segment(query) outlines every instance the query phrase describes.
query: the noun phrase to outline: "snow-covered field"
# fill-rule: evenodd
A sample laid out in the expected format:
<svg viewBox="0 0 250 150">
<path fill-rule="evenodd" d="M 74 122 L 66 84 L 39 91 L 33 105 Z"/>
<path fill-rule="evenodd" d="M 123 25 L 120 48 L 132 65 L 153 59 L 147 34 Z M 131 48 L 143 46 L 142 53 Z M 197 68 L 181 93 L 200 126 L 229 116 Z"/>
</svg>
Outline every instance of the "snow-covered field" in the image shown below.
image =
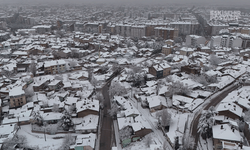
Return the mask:
<svg viewBox="0 0 250 150">
<path fill-rule="evenodd" d="M 44 134 L 36 133 L 32 133 L 31 130 L 31 125 L 23 125 L 19 131 L 16 133 L 19 135 L 25 136 L 27 139 L 27 144 L 28 146 L 33 148 L 36 149 L 36 148 L 40 150 L 55 150 L 59 148 L 62 144 L 63 142 L 63 138 L 65 135 L 66 134 L 62 134 L 50 135 L 46 134 L 46 140 L 45 142 Z M 63 137 L 58 139 L 53 139 L 57 137 Z"/>
</svg>

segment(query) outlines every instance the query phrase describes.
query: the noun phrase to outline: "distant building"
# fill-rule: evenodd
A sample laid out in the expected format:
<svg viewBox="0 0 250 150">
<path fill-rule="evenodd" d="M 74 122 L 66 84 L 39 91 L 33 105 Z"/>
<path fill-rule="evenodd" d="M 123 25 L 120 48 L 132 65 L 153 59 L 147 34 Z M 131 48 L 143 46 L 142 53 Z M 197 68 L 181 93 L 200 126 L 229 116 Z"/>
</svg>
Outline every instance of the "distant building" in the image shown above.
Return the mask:
<svg viewBox="0 0 250 150">
<path fill-rule="evenodd" d="M 61 73 L 66 71 L 66 62 L 63 60 L 58 60 L 54 61 L 46 61 L 44 64 L 44 73 L 47 74 L 52 74 Z"/>
<path fill-rule="evenodd" d="M 166 55 L 166 56 L 172 53 L 173 46 L 168 45 L 164 45 L 162 48 L 162 53 Z"/>
<path fill-rule="evenodd" d="M 194 48 L 182 47 L 183 48 L 179 49 L 179 54 L 184 56 L 188 56 L 192 54 L 193 53 L 195 49 Z"/>
<path fill-rule="evenodd" d="M 188 74 L 198 74 L 199 75 L 201 71 L 201 67 L 196 66 L 192 66 L 188 65 L 189 66 L 182 66 L 181 68 L 181 72 L 184 72 Z"/>
<path fill-rule="evenodd" d="M 176 22 L 172 22 L 170 23 L 170 27 L 175 28 L 177 28 L 179 32 L 178 31 L 179 36 L 194 34 L 198 34 L 199 24 L 197 21 L 186 21 L 188 22 L 183 21 L 180 21 Z"/>
<path fill-rule="evenodd" d="M 31 28 L 36 30 L 36 33 L 41 34 L 43 34 L 47 32 L 51 32 L 52 30 L 52 26 L 50 25 L 37 25 L 39 26 L 34 26 Z"/>
<path fill-rule="evenodd" d="M 205 37 L 200 36 L 196 35 L 187 35 L 186 38 L 186 46 L 197 47 L 201 45 L 202 43 L 204 45 L 206 41 Z"/>
<path fill-rule="evenodd" d="M 140 25 L 134 25 L 132 26 L 131 27 L 131 37 L 141 38 L 141 37 L 145 36 L 146 32 L 146 26 L 142 25 L 138 26 Z"/>
<path fill-rule="evenodd" d="M 179 30 L 176 28 L 170 28 L 160 27 L 156 27 L 154 28 L 155 32 L 155 36 L 158 37 L 160 37 L 166 40 L 168 39 L 172 39 L 173 40 L 177 37 L 178 37 Z"/>
<path fill-rule="evenodd" d="M 149 73 L 153 75 L 157 78 L 165 77 L 166 76 L 170 74 L 171 70 L 171 66 L 170 66 L 166 63 L 160 63 L 162 64 L 157 64 L 150 67 L 149 68 Z"/>
</svg>

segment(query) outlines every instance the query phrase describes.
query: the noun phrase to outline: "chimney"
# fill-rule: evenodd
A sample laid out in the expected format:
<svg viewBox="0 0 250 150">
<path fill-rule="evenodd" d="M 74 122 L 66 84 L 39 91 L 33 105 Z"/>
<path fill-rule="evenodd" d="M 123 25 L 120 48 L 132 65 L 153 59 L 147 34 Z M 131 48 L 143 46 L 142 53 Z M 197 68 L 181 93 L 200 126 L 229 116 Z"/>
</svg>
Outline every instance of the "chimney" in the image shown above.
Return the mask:
<svg viewBox="0 0 250 150">
<path fill-rule="evenodd" d="M 221 125 L 221 129 L 223 129 L 223 125 Z"/>
</svg>

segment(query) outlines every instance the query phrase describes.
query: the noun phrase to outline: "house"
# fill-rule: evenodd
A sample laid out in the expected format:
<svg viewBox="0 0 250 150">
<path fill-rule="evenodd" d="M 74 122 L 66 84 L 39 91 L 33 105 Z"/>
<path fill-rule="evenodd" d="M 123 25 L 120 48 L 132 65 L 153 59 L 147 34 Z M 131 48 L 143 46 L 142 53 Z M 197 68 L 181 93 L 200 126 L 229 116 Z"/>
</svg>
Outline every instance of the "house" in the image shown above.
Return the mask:
<svg viewBox="0 0 250 150">
<path fill-rule="evenodd" d="M 140 115 L 139 111 L 135 108 L 131 102 L 127 101 L 124 97 L 120 96 L 114 96 L 114 99 L 116 102 L 122 109 L 120 114 L 117 114 L 118 119 L 120 117 L 136 117 Z M 123 114 L 125 115 L 120 115 Z"/>
<path fill-rule="evenodd" d="M 62 86 L 63 88 L 63 85 L 62 80 L 54 80 L 52 81 L 48 84 L 49 91 L 50 90 L 59 90 Z"/>
<path fill-rule="evenodd" d="M 85 100 L 78 101 L 76 104 L 76 109 L 77 117 L 80 118 L 84 117 L 90 114 L 97 115 L 99 114 L 99 102 L 98 100 L 90 99 L 92 100 L 88 99 L 83 99 Z"/>
<path fill-rule="evenodd" d="M 162 48 L 162 53 L 166 55 L 167 56 L 172 53 L 173 47 L 173 46 L 168 45 L 164 45 Z"/>
<path fill-rule="evenodd" d="M 119 118 L 117 119 L 118 125 L 118 127 L 119 131 L 120 131 L 127 127 L 132 128 L 133 133 L 129 137 L 125 139 L 121 139 L 121 140 L 123 147 L 127 146 L 130 143 L 139 139 L 140 139 L 146 135 L 152 132 L 151 126 L 150 125 L 146 120 L 146 119 L 141 116 L 136 116 L 138 117 L 131 117 Z"/>
<path fill-rule="evenodd" d="M 9 104 L 10 108 L 14 108 L 19 107 L 25 104 L 26 104 L 26 98 L 25 93 L 22 88 L 23 87 L 16 87 L 12 89 L 9 91 L 10 102 Z"/>
<path fill-rule="evenodd" d="M 198 74 L 199 75 L 201 71 L 201 67 L 200 66 L 188 65 L 186 66 L 181 66 L 181 72 L 184 72 L 188 74 L 196 74 L 194 75 Z"/>
<path fill-rule="evenodd" d="M 159 110 L 161 110 L 167 107 L 166 99 L 164 97 L 160 96 L 150 96 L 152 97 L 147 97 L 147 101 L 149 105 L 150 111 L 153 112 Z"/>
<path fill-rule="evenodd" d="M 41 114 L 43 118 L 44 121 L 50 124 L 55 124 L 60 121 L 63 116 L 63 114 L 58 112 L 50 112 L 48 113 L 43 113 Z"/>
<path fill-rule="evenodd" d="M 34 78 L 34 82 L 31 84 L 33 84 L 33 88 L 34 92 L 37 92 L 46 88 L 47 88 L 47 87 L 50 82 L 50 78 L 47 78 L 47 76 L 44 76 L 40 77 Z"/>
<path fill-rule="evenodd" d="M 153 75 L 158 78 L 164 77 L 170 74 L 171 70 L 171 65 L 170 67 L 167 63 L 163 62 L 165 63 L 161 63 L 153 65 L 154 66 L 149 67 L 149 73 Z"/>
<path fill-rule="evenodd" d="M 55 61 L 46 61 L 44 64 L 44 73 L 47 74 L 53 74 L 66 72 L 66 62 L 63 60 L 57 60 Z"/>
<path fill-rule="evenodd" d="M 240 134 L 240 133 L 234 126 L 227 124 L 222 124 L 220 125 L 216 125 L 212 127 L 213 136 L 213 140 L 214 148 L 216 150 L 221 150 L 223 146 L 223 142 L 229 142 L 239 144 L 243 141 L 243 139 Z"/>
<path fill-rule="evenodd" d="M 178 52 L 179 52 L 180 55 L 187 56 L 191 55 L 195 50 L 194 48 L 183 47 L 181 48 L 180 48 Z"/>
<path fill-rule="evenodd" d="M 98 128 L 99 116 L 90 114 L 91 115 L 88 115 L 82 118 L 73 118 L 73 121 L 75 125 L 75 132 L 78 133 L 83 134 L 92 133 L 96 133 Z"/>
<path fill-rule="evenodd" d="M 1 125 L 0 128 L 0 148 L 3 148 L 1 147 L 3 143 L 7 140 L 9 140 L 13 138 L 16 134 L 17 130 L 17 125 L 15 124 L 10 124 L 6 125 Z"/>
<path fill-rule="evenodd" d="M 217 113 L 218 111 L 218 115 L 222 115 L 226 116 L 235 120 L 240 118 L 241 116 L 242 118 L 243 109 L 238 105 L 232 102 L 221 102 L 217 108 L 216 109 Z"/>
<path fill-rule="evenodd" d="M 76 136 L 76 140 L 75 145 L 71 145 L 70 148 L 70 150 L 94 150 L 95 148 L 95 146 L 96 134 L 90 133 L 88 134 L 81 134 Z"/>
</svg>

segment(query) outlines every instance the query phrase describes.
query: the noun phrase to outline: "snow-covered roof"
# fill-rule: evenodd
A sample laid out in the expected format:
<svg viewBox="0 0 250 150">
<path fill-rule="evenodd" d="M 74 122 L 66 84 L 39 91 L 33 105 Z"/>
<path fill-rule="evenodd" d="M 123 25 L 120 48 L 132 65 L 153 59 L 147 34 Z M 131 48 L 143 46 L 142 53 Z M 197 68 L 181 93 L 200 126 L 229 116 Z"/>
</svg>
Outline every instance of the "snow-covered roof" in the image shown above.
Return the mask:
<svg viewBox="0 0 250 150">
<path fill-rule="evenodd" d="M 20 96 L 26 93 L 24 91 L 22 88 L 23 87 L 16 87 L 14 88 L 9 91 L 9 94 L 10 98 L 12 96 Z"/>
<path fill-rule="evenodd" d="M 76 131 L 87 130 L 96 130 L 98 126 L 98 124 L 99 116 L 90 114 L 91 115 L 88 115 L 82 118 L 73 118 L 73 121 L 75 125 L 75 129 Z"/>
<path fill-rule="evenodd" d="M 90 100 L 91 99 L 87 99 L 79 101 L 76 103 L 76 105 L 77 113 L 85 110 L 90 110 L 99 111 L 99 101 L 97 100 L 92 99 Z"/>
<path fill-rule="evenodd" d="M 11 139 L 12 139 L 16 132 L 16 124 L 11 124 L 7 125 L 1 125 L 0 128 L 0 144 L 4 143 L 6 140 Z"/>
<path fill-rule="evenodd" d="M 134 119 L 133 117 L 119 118 L 117 119 L 118 123 L 119 130 L 123 129 L 124 127 L 131 126 L 135 132 L 145 128 L 147 129 L 151 129 L 151 128 L 150 124 L 146 121 L 146 119 L 141 116 L 138 116 Z"/>
<path fill-rule="evenodd" d="M 234 129 L 232 129 L 228 124 L 225 124 L 221 125 L 216 125 L 212 127 L 213 134 L 213 138 L 216 139 L 231 141 L 241 142 L 242 140 L 242 138 L 238 130 Z"/>
<path fill-rule="evenodd" d="M 94 149 L 95 147 L 96 134 L 91 133 L 89 134 L 78 134 L 76 138 L 76 144 L 74 145 L 69 146 L 72 148 L 70 149 L 74 149 L 75 147 L 82 146 L 89 146 Z"/>
<path fill-rule="evenodd" d="M 242 116 L 243 109 L 238 105 L 234 103 L 230 102 L 221 102 L 216 109 L 216 111 L 220 112 L 221 111 L 229 111 L 240 117 Z"/>
</svg>

